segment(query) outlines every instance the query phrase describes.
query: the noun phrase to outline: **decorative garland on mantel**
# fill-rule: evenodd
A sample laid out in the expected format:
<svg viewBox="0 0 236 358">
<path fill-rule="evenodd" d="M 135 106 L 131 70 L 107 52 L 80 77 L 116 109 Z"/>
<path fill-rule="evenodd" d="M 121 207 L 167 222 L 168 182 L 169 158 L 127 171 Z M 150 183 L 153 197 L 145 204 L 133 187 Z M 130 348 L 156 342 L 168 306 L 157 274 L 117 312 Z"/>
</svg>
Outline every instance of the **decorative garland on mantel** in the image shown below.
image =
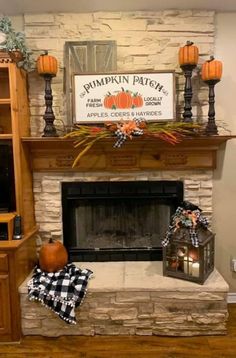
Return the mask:
<svg viewBox="0 0 236 358">
<path fill-rule="evenodd" d="M 106 123 L 102 126 L 80 125 L 76 124 L 74 130 L 64 136 L 64 138 L 74 138 L 74 147 L 78 150 L 78 154 L 73 163 L 74 168 L 82 156 L 98 141 L 107 138 L 115 138 L 114 148 L 120 148 L 127 139 L 133 140 L 133 137 L 142 136 L 146 138 L 158 138 L 170 144 L 174 145 L 181 142 L 184 137 L 194 137 L 200 134 L 202 130 L 200 124 L 181 122 L 164 122 L 146 123 L 145 121 L 133 119 L 128 121 L 124 121 L 117 123 Z"/>
<path fill-rule="evenodd" d="M 132 140 L 133 137 L 142 136 L 148 138 L 155 138 L 160 139 L 170 144 L 174 145 L 180 142 L 185 137 L 193 137 L 200 134 L 202 131 L 201 125 L 193 123 L 179 122 L 157 122 L 147 123 L 142 120 L 133 119 L 128 121 L 124 121 L 117 123 L 107 123 L 102 126 L 80 125 L 76 124 L 74 130 L 64 136 L 64 138 L 71 138 L 75 139 L 74 146 L 78 150 L 78 154 L 74 161 L 73 166 L 74 168 L 85 153 L 90 150 L 93 145 L 100 140 L 107 138 L 115 138 L 114 148 L 120 148 L 124 142 L 128 139 Z"/>
</svg>

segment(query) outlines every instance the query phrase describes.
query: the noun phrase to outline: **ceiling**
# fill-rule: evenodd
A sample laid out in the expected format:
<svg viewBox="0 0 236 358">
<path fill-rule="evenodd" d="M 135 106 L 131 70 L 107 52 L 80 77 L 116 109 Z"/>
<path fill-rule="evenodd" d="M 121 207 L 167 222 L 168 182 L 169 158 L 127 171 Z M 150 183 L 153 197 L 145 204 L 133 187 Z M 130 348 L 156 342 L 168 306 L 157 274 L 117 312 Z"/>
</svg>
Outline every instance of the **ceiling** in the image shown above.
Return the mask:
<svg viewBox="0 0 236 358">
<path fill-rule="evenodd" d="M 164 1 L 156 0 L 80 0 L 25 0 L 0 0 L 0 12 L 5 15 L 17 15 L 25 13 L 62 12 L 84 12 L 107 11 L 137 11 L 141 10 L 151 11 L 167 9 L 190 9 L 213 10 L 223 12 L 236 11 L 236 0 L 230 0 L 225 1 L 219 0 L 166 0 Z"/>
</svg>

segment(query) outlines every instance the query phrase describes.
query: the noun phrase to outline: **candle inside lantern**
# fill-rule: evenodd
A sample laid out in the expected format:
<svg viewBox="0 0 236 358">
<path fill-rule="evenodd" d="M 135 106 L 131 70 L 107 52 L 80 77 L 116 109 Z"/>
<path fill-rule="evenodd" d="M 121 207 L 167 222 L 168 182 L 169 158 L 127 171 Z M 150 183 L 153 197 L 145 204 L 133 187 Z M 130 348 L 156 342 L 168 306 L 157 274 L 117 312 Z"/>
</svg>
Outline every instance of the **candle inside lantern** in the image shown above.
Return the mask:
<svg viewBox="0 0 236 358">
<path fill-rule="evenodd" d="M 192 265 L 192 276 L 197 277 L 199 277 L 199 269 L 200 267 L 199 262 L 194 262 Z"/>
<path fill-rule="evenodd" d="M 207 61 L 202 65 L 202 69 L 201 76 L 203 81 L 207 81 L 214 80 L 218 81 L 221 79 L 222 75 L 222 62 L 217 60 L 216 61 L 212 55 L 210 58 L 211 59 Z"/>
<path fill-rule="evenodd" d="M 184 273 L 190 275 L 191 275 L 192 271 L 192 269 L 193 259 L 191 257 L 187 256 L 185 256 L 184 259 Z"/>
<path fill-rule="evenodd" d="M 198 54 L 199 52 L 197 47 L 193 45 L 193 42 L 189 41 L 188 40 L 186 44 L 184 47 L 180 47 L 179 52 L 179 62 L 180 66 L 193 65 L 197 65 L 198 61 Z"/>
</svg>

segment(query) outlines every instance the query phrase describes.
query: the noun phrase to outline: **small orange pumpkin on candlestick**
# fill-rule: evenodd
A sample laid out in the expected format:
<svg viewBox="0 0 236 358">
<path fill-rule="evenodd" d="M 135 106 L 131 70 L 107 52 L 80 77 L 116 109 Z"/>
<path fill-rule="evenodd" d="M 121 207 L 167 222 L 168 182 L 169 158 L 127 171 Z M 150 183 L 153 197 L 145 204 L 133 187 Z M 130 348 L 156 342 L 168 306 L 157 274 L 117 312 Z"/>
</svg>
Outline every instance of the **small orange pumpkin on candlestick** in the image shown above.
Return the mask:
<svg viewBox="0 0 236 358">
<path fill-rule="evenodd" d="M 184 104 L 183 121 L 186 122 L 191 123 L 192 121 L 192 108 L 191 104 L 192 96 L 192 86 L 191 82 L 192 72 L 195 67 L 196 67 L 198 60 L 198 48 L 192 44 L 194 43 L 188 40 L 185 46 L 180 48 L 179 51 L 179 63 L 184 73 L 185 79 L 184 98 L 185 102 Z"/>
<path fill-rule="evenodd" d="M 45 104 L 46 108 L 45 113 L 43 117 L 46 123 L 44 129 L 43 137 L 53 137 L 58 136 L 56 129 L 53 123 L 55 118 L 52 107 L 53 99 L 51 85 L 52 78 L 56 76 L 58 68 L 57 60 L 55 57 L 48 55 L 48 51 L 45 51 L 45 53 L 39 56 L 37 60 L 37 70 L 40 76 L 44 77 L 45 83 Z"/>
<path fill-rule="evenodd" d="M 37 70 L 40 75 L 47 75 L 56 76 L 58 69 L 58 63 L 56 58 L 50 55 L 48 55 L 48 51 L 45 51 L 45 53 L 39 56 L 37 60 Z"/>
<path fill-rule="evenodd" d="M 197 47 L 193 45 L 193 42 L 189 41 L 187 41 L 185 46 L 184 47 L 180 47 L 179 52 L 179 62 L 180 66 L 189 65 L 197 65 L 198 61 L 199 52 Z"/>
<path fill-rule="evenodd" d="M 206 61 L 202 66 L 202 72 L 201 76 L 203 81 L 218 80 L 218 82 L 221 78 L 222 74 L 222 62 L 214 59 L 214 56 L 210 56 L 210 60 Z"/>
</svg>

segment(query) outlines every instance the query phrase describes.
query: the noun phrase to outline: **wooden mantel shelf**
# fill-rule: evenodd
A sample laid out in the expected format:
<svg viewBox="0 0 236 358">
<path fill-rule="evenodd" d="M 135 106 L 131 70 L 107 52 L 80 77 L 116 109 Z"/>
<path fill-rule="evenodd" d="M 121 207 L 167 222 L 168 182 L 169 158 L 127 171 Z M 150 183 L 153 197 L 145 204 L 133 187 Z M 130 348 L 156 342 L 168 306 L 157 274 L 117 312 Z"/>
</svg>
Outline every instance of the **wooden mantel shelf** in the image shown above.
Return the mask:
<svg viewBox="0 0 236 358">
<path fill-rule="evenodd" d="M 73 139 L 66 139 L 59 137 L 46 138 L 36 137 L 23 137 L 22 142 L 30 151 L 31 164 L 34 171 L 119 171 L 124 170 L 128 171 L 147 170 L 178 170 L 201 169 L 214 169 L 216 166 L 216 153 L 220 146 L 236 136 L 222 136 L 206 136 L 186 138 L 176 145 L 172 145 L 157 139 L 145 139 L 138 137 L 131 141 L 127 140 L 120 149 L 113 148 L 114 139 L 101 140 L 88 151 L 81 159 L 78 166 L 72 170 L 72 165 L 78 151 L 73 147 Z"/>
</svg>

